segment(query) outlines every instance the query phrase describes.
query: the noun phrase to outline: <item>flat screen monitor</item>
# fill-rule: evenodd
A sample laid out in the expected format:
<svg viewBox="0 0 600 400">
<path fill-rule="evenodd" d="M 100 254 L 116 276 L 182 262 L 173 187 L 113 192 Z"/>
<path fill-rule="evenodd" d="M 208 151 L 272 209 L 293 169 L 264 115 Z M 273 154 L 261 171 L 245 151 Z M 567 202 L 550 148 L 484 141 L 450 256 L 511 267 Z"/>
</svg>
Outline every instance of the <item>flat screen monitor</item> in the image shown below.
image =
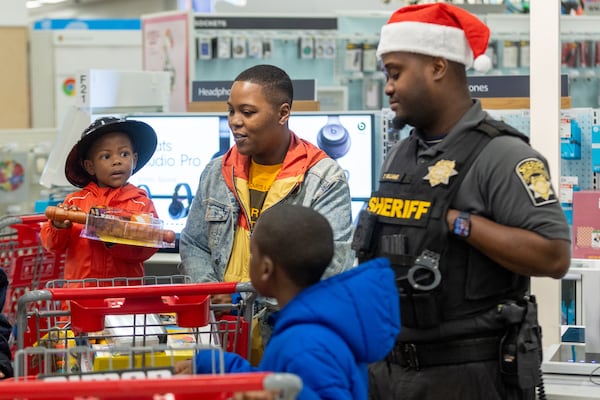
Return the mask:
<svg viewBox="0 0 600 400">
<path fill-rule="evenodd" d="M 124 117 L 145 122 L 155 129 L 158 139 L 157 150 L 151 159 L 143 168 L 130 178 L 130 183 L 148 190 L 165 229 L 173 230 L 176 234 L 177 239 L 186 222 L 185 212 L 197 190 L 200 175 L 209 161 L 215 157 L 226 152 L 233 143 L 226 113 L 188 113 L 182 114 L 156 113 L 154 114 L 132 114 Z M 320 147 L 340 164 L 346 173 L 350 187 L 354 220 L 366 200 L 370 197 L 373 184 L 375 121 L 374 113 L 364 112 L 346 112 L 336 113 L 314 112 L 298 112 L 292 114 L 289 120 L 290 129 L 298 135 Z M 170 213 L 170 207 L 175 197 L 181 203 L 184 211 L 177 214 Z M 161 251 L 178 251 L 178 246 L 173 250 Z"/>
<path fill-rule="evenodd" d="M 365 200 L 370 197 L 373 187 L 374 162 L 375 114 L 368 112 L 344 112 L 340 113 L 324 112 L 298 112 L 291 115 L 289 121 L 289 127 L 297 135 L 318 146 L 339 163 L 346 173 L 350 189 L 350 193 L 353 200 Z"/>
<path fill-rule="evenodd" d="M 198 113 L 174 114 L 164 113 L 162 114 L 134 114 L 126 116 L 126 119 L 139 120 L 152 126 L 157 135 L 157 149 L 150 161 L 130 178 L 130 183 L 142 187 L 148 191 L 165 229 L 173 230 L 176 234 L 177 239 L 186 222 L 187 211 L 196 192 L 200 176 L 208 162 L 215 157 L 226 152 L 230 145 L 230 134 L 226 115 Z M 169 208 L 175 199 L 181 203 L 180 207 Z"/>
</svg>

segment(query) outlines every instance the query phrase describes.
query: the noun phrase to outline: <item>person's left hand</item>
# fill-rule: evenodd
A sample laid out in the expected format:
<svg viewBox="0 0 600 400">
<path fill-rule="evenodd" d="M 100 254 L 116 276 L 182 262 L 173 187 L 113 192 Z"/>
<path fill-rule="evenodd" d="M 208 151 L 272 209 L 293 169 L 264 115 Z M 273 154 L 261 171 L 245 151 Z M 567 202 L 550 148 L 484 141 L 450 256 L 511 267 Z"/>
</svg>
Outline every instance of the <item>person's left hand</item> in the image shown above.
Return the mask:
<svg viewBox="0 0 600 400">
<path fill-rule="evenodd" d="M 175 364 L 175 374 L 193 374 L 193 368 L 192 361 L 193 360 L 190 359 L 186 360 L 180 361 Z"/>
</svg>

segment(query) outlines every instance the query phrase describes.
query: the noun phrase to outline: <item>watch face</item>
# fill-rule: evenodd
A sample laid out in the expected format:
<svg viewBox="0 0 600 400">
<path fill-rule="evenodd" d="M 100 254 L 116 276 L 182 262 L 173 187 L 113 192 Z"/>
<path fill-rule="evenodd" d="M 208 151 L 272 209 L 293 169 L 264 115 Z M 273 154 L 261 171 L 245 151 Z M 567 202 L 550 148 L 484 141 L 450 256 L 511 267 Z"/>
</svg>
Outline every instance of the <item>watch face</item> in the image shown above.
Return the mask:
<svg viewBox="0 0 600 400">
<path fill-rule="evenodd" d="M 455 219 L 453 233 L 458 236 L 463 237 L 468 237 L 470 232 L 470 221 L 469 217 L 460 216 Z"/>
</svg>

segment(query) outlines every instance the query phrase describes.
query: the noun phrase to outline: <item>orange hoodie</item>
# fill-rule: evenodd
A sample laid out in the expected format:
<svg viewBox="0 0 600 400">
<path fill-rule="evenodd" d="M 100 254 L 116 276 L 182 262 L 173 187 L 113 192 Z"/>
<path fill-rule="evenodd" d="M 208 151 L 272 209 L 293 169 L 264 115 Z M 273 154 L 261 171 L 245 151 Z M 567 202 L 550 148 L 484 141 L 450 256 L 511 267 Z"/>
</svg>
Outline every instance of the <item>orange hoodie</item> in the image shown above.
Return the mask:
<svg viewBox="0 0 600 400">
<path fill-rule="evenodd" d="M 157 248 L 116 244 L 108 248 L 104 242 L 79 237 L 84 226 L 76 223 L 69 229 L 55 229 L 50 220 L 42 225 L 41 234 L 41 243 L 47 250 L 58 253 L 66 253 L 65 271 L 64 276 L 66 280 L 76 280 L 90 278 L 98 278 L 142 277 L 144 273 L 143 262 L 156 253 Z M 69 205 L 74 205 L 88 213 L 93 206 L 102 206 L 135 212 L 152 213 L 156 218 L 157 214 L 152 202 L 147 196 L 145 191 L 131 184 L 116 189 L 112 188 L 99 188 L 96 183 L 91 182 L 82 189 L 67 196 L 63 203 Z"/>
</svg>

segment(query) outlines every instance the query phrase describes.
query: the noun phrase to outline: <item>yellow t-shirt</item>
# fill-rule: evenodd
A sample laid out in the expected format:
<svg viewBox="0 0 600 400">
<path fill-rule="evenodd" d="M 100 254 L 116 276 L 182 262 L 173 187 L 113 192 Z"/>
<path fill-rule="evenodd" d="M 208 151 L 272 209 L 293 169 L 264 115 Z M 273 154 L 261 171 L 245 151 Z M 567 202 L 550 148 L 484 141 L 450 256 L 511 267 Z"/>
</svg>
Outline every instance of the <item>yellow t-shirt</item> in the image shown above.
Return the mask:
<svg viewBox="0 0 600 400">
<path fill-rule="evenodd" d="M 250 229 L 251 231 L 263 208 L 264 202 L 268 192 L 280 171 L 283 164 L 267 165 L 262 165 L 255 162 L 251 161 L 249 176 L 247 197 L 240 194 L 240 198 L 248 200 L 249 207 L 248 211 L 250 222 Z M 249 281 L 250 243 L 250 232 L 245 229 L 236 229 L 233 245 L 232 253 L 227 266 L 224 277 L 224 282 L 245 282 Z"/>
</svg>

